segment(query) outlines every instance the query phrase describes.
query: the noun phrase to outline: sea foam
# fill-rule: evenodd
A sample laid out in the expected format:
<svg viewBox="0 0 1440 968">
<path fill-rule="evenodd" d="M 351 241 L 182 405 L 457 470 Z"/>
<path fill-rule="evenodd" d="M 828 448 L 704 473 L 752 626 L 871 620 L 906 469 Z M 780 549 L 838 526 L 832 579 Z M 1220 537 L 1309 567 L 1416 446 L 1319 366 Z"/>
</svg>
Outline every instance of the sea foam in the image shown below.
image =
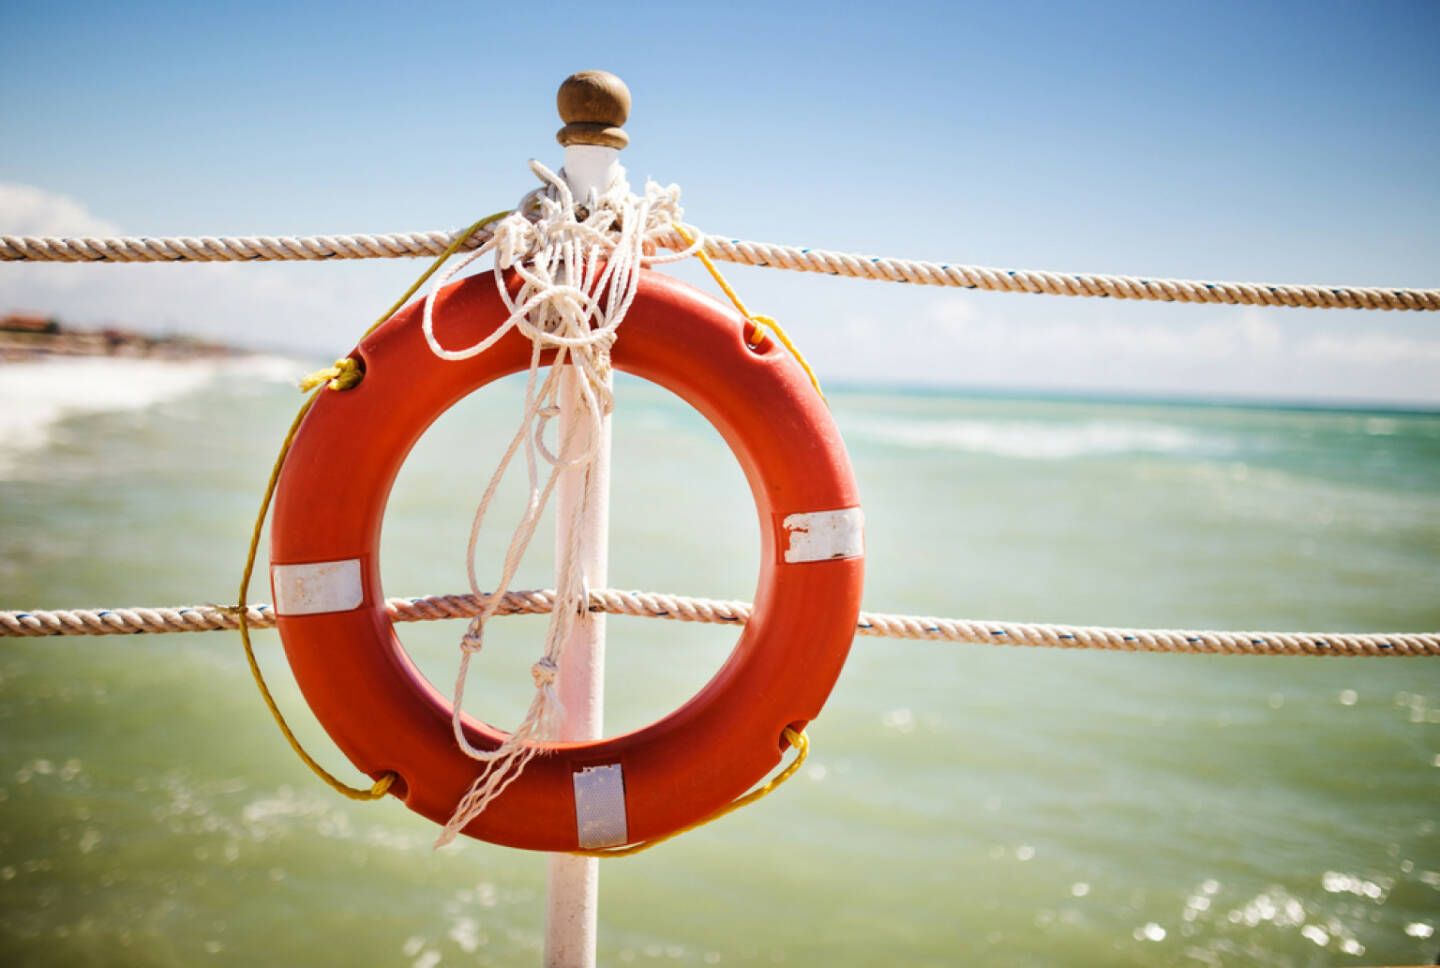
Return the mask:
<svg viewBox="0 0 1440 968">
<path fill-rule="evenodd" d="M 957 419 L 944 421 L 875 420 L 856 424 L 854 430 L 869 440 L 910 448 L 954 450 L 1018 459 L 1041 460 L 1063 460 L 1086 457 L 1144 453 L 1159 454 L 1212 455 L 1228 449 L 1222 442 L 1170 424 L 1103 420 L 1075 422 Z"/>
<path fill-rule="evenodd" d="M 276 357 L 249 357 L 180 361 L 102 357 L 54 357 L 33 362 L 0 365 L 0 480 L 10 477 L 28 455 L 49 445 L 57 426 L 68 418 L 89 414 L 140 411 L 196 392 L 212 384 L 222 373 L 268 382 L 293 379 L 301 366 Z"/>
</svg>

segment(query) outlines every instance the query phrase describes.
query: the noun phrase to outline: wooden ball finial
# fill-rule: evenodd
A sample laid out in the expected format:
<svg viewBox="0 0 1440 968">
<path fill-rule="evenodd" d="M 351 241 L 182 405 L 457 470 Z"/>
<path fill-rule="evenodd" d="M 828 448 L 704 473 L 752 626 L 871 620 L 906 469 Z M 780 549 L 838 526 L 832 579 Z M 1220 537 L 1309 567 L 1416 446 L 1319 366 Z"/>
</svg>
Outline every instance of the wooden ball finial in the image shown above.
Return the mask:
<svg viewBox="0 0 1440 968">
<path fill-rule="evenodd" d="M 557 96 L 557 107 L 560 117 L 567 124 L 557 132 L 557 141 L 563 146 L 587 144 L 622 149 L 628 145 L 628 135 L 620 128 L 628 118 L 631 104 L 630 93 L 624 82 L 609 72 L 593 70 L 574 73 L 561 84 Z"/>
</svg>

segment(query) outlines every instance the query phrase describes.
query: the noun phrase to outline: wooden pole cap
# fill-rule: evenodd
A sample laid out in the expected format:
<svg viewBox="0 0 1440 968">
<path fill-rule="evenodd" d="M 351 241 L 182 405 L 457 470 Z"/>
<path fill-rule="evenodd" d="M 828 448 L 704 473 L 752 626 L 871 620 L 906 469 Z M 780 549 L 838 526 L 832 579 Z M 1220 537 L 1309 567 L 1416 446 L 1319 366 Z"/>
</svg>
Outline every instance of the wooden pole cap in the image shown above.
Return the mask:
<svg viewBox="0 0 1440 968">
<path fill-rule="evenodd" d="M 630 113 L 631 97 L 628 88 L 618 77 L 606 71 L 589 70 L 574 73 L 561 84 L 557 96 L 557 110 L 566 125 L 557 132 L 557 140 L 562 146 L 593 145 L 622 149 L 628 145 L 628 136 L 622 128 Z"/>
</svg>

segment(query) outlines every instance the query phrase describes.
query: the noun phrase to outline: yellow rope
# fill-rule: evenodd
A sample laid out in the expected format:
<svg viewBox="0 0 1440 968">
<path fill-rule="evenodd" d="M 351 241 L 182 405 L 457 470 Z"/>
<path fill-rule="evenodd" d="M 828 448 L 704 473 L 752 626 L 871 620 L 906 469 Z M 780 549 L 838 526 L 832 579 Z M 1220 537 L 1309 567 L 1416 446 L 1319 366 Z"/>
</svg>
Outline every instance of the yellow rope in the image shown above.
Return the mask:
<svg viewBox="0 0 1440 968">
<path fill-rule="evenodd" d="M 784 770 L 760 787 L 738 798 L 719 810 L 700 820 L 665 835 L 625 847 L 569 851 L 572 855 L 602 858 L 626 857 L 640 853 L 667 841 L 708 824 L 755 802 L 775 791 L 795 774 L 806 761 L 809 751 L 809 739 L 805 734 L 787 727 L 783 732 L 783 736 L 797 751 L 797 756 Z"/>
<path fill-rule="evenodd" d="M 239 591 L 238 604 L 230 611 L 237 616 L 242 641 L 252 675 L 269 710 L 292 749 L 312 771 L 338 793 L 355 800 L 373 800 L 384 796 L 398 776 L 388 771 L 369 788 L 353 787 L 336 778 L 309 755 L 292 732 L 266 684 L 255 656 L 249 633 L 247 615 L 247 594 L 257 557 L 259 542 L 282 468 L 302 421 L 324 388 L 344 392 L 363 381 L 364 372 L 357 360 L 347 357 L 336 361 L 335 365 L 312 373 L 301 382 L 301 390 L 312 393 L 300 407 L 283 441 L 271 472 L 252 533 Z M 508 210 L 487 216 L 456 235 L 447 248 L 390 308 L 365 331 L 362 340 L 395 314 L 446 260 L 482 227 L 509 214 Z"/>
<path fill-rule="evenodd" d="M 347 390 L 358 384 L 363 378 L 363 372 L 358 361 L 353 358 L 347 357 L 336 360 L 333 366 L 318 370 L 304 377 L 299 384 L 299 389 L 303 392 L 310 392 L 325 383 L 330 390 Z"/>
<path fill-rule="evenodd" d="M 259 539 L 285 456 L 303 419 L 313 404 L 319 389 L 301 407 L 288 431 L 269 479 L 259 515 L 254 527 L 241 585 L 238 604 L 235 608 L 244 649 L 252 675 L 271 714 L 292 749 L 312 771 L 338 793 L 355 800 L 373 800 L 383 796 L 398 776 L 392 772 L 387 772 L 368 789 L 349 786 L 329 772 L 310 756 L 292 732 L 266 684 L 256 658 L 249 634 L 246 612 L 246 597 L 256 558 Z"/>
<path fill-rule="evenodd" d="M 757 330 L 757 338 L 748 342 L 752 349 L 758 347 L 768 331 L 773 333 L 805 371 L 818 395 L 828 404 L 815 373 L 799 349 L 776 320 L 771 317 L 751 314 L 737 293 L 718 269 L 703 247 L 698 247 L 695 253 L 717 284 L 732 302 L 739 313 L 755 325 Z M 671 224 L 687 245 L 694 245 L 694 237 L 685 226 L 677 222 Z"/>
</svg>

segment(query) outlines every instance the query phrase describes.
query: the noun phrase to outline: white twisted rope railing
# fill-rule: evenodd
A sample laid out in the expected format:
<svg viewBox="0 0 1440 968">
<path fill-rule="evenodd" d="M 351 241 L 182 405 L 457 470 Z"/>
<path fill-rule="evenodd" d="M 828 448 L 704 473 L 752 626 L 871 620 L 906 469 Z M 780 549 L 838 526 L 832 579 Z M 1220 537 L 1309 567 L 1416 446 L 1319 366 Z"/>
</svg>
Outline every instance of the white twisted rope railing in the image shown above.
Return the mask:
<svg viewBox="0 0 1440 968">
<path fill-rule="evenodd" d="M 977 644 L 1203 654 L 1353 656 L 1440 656 L 1440 633 L 1350 634 L 1155 630 L 980 621 L 868 613 L 860 613 L 856 631 L 858 635 Z M 44 611 L 0 611 L 0 637 L 36 637 L 185 632 L 236 629 L 239 624 L 233 610 L 213 605 L 187 607 Z M 691 622 L 744 625 L 753 611 L 750 603 L 610 589 L 589 592 L 590 611 Z M 392 620 L 402 622 L 475 618 L 490 602 L 489 596 L 451 595 L 416 598 L 390 598 L 385 605 Z M 495 609 L 494 615 L 547 614 L 554 608 L 553 590 L 508 591 Z M 270 628 L 277 622 L 269 605 L 251 605 L 247 611 L 247 623 L 253 628 Z"/>
<path fill-rule="evenodd" d="M 739 264 L 895 282 L 993 291 L 1189 303 L 1384 310 L 1440 311 L 1440 289 L 1396 288 L 1220 282 L 1007 269 L 878 257 L 716 237 L 705 237 L 704 250 L 713 258 Z M 100 262 L 297 261 L 438 256 L 455 236 L 449 232 L 421 232 L 400 234 L 288 237 L 79 238 L 0 236 L 0 262 Z M 676 232 L 657 240 L 668 249 L 683 249 L 687 245 Z M 480 230 L 461 249 L 476 249 L 490 240 L 489 230 Z"/>
<path fill-rule="evenodd" d="M 198 262 L 315 261 L 382 258 L 438 257 L 456 236 L 453 232 L 436 231 L 380 235 L 203 237 L 72 237 L 0 236 L 0 261 L 43 262 Z M 477 248 L 491 239 L 492 229 L 483 227 L 461 246 L 462 251 Z"/>
<path fill-rule="evenodd" d="M 1364 287 L 1215 282 L 993 268 L 867 256 L 773 244 L 706 237 L 705 250 L 714 258 L 740 264 L 894 282 L 1006 292 L 1093 297 L 1169 302 L 1321 308 L 1440 311 L 1440 289 L 1399 289 Z M 676 234 L 661 243 L 675 249 L 684 243 Z"/>
</svg>

